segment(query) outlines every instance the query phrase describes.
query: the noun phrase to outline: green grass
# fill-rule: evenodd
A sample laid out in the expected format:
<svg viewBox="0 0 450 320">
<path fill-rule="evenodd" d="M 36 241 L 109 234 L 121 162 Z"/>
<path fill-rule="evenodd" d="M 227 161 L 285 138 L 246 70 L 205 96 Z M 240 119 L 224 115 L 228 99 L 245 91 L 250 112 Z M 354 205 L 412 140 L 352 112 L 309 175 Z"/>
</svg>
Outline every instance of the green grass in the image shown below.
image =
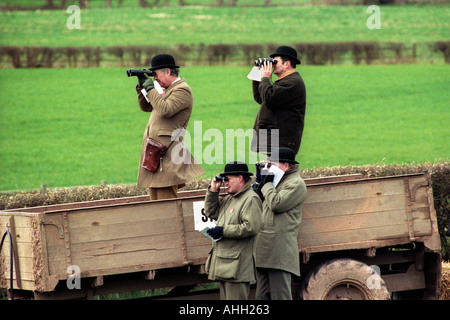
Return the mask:
<svg viewBox="0 0 450 320">
<path fill-rule="evenodd" d="M 307 167 L 324 165 L 331 166 L 346 164 L 361 165 L 367 163 L 404 163 L 415 162 L 419 163 L 450 155 L 448 147 L 450 140 L 450 131 L 447 125 L 450 113 L 447 102 L 449 97 L 447 86 L 449 78 L 445 70 L 449 70 L 448 65 L 442 68 L 410 65 L 395 66 L 361 67 L 331 67 L 323 68 L 323 72 L 312 76 L 309 94 L 310 100 L 304 138 L 302 164 Z M 318 153 L 317 148 L 323 149 Z"/>
<path fill-rule="evenodd" d="M 82 9 L 81 14 L 81 30 L 70 30 L 65 26 L 69 15 L 63 10 L 47 10 L 0 12 L 0 45 L 31 46 L 104 46 L 127 45 L 148 45 L 171 46 L 178 44 L 247 43 L 284 43 L 342 41 L 397 41 L 406 43 L 448 40 L 450 35 L 450 5 L 446 3 L 431 5 L 381 6 L 381 30 L 368 30 L 366 22 L 370 15 L 366 13 L 367 6 L 301 6 L 287 7 L 283 6 L 267 8 L 261 7 L 205 7 L 199 6 L 148 8 Z"/>
<path fill-rule="evenodd" d="M 134 90 L 135 79 L 127 78 L 124 69 L 50 69 L 12 70 L 2 69 L 0 73 L 0 190 L 10 190 L 39 188 L 41 184 L 53 187 L 100 184 L 103 179 L 110 184 L 135 183 L 142 135 L 149 116 L 138 108 Z M 450 118 L 448 110 L 450 70 L 449 65 L 400 65 L 396 66 L 339 66 L 303 67 L 299 69 L 307 85 L 307 110 L 305 130 L 302 145 L 298 159 L 304 169 L 309 168 L 352 164 L 357 165 L 380 163 L 419 163 L 449 158 Z M 185 77 L 194 91 L 194 109 L 188 129 L 195 138 L 194 121 L 202 121 L 202 131 L 196 133 L 200 138 L 200 150 L 196 139 L 191 149 L 197 159 L 205 159 L 214 141 L 207 141 L 205 134 L 208 129 L 216 128 L 225 135 L 225 129 L 251 129 L 259 106 L 252 99 L 250 80 L 246 79 L 249 67 L 190 67 L 181 69 L 181 76 Z M 223 170 L 223 164 L 207 164 L 202 162 L 208 178 Z M 247 153 L 244 160 L 251 159 Z"/>
</svg>

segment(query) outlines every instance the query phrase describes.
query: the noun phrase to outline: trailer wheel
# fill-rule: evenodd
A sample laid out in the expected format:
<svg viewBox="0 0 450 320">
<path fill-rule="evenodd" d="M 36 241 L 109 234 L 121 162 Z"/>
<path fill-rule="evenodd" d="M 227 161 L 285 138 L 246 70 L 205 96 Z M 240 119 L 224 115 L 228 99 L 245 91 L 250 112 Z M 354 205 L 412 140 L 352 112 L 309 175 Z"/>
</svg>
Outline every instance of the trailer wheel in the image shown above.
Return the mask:
<svg viewBox="0 0 450 320">
<path fill-rule="evenodd" d="M 370 267 L 366 264 L 352 259 L 338 259 L 328 261 L 320 265 L 313 271 L 309 273 L 300 289 L 300 297 L 304 300 L 385 300 L 390 299 L 390 295 L 382 278 Z"/>
</svg>

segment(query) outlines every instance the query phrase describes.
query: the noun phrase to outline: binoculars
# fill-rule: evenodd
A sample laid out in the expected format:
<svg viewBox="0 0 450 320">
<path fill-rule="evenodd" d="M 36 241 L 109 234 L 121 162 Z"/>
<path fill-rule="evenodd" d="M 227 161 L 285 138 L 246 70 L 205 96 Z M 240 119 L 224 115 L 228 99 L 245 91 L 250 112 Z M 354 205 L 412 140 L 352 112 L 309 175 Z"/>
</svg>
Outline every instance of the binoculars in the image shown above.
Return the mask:
<svg viewBox="0 0 450 320">
<path fill-rule="evenodd" d="M 218 175 L 218 176 L 215 177 L 215 180 L 218 181 L 224 182 L 229 181 L 229 178 L 227 177 L 223 177 Z"/>
<path fill-rule="evenodd" d="M 271 162 L 260 162 L 255 164 L 257 170 L 261 170 L 262 169 L 267 165 L 268 170 L 271 166 Z"/>
<path fill-rule="evenodd" d="M 139 77 L 145 75 L 143 74 L 147 74 L 149 76 L 153 77 L 157 74 L 154 71 L 145 69 L 128 69 L 126 72 L 128 77 L 133 76 L 137 76 Z"/>
<path fill-rule="evenodd" d="M 256 60 L 255 61 L 255 66 L 259 67 L 264 64 L 265 61 L 270 62 L 274 65 L 277 64 L 277 60 L 275 60 L 272 58 L 260 58 Z"/>
</svg>

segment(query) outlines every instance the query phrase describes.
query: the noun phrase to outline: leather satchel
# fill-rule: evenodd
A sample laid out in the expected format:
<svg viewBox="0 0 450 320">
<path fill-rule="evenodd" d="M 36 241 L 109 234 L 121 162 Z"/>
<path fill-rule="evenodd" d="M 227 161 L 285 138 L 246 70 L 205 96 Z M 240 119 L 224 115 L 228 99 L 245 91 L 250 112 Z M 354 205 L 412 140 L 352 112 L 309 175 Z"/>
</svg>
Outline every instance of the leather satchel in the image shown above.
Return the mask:
<svg viewBox="0 0 450 320">
<path fill-rule="evenodd" d="M 147 143 L 143 160 L 142 167 L 152 172 L 155 172 L 159 166 L 162 159 L 168 148 L 168 147 L 152 138 L 147 138 Z"/>
<path fill-rule="evenodd" d="M 172 139 L 172 142 L 167 146 L 163 145 L 165 144 L 160 143 L 154 139 L 149 137 L 149 130 L 147 127 L 147 143 L 142 164 L 142 167 L 152 172 L 156 172 L 161 163 L 162 159 L 166 152 L 171 146 L 176 139 Z M 184 128 L 186 127 L 188 119 L 183 127 Z M 162 167 L 160 170 L 162 171 Z M 178 132 L 181 133 L 182 131 Z"/>
</svg>

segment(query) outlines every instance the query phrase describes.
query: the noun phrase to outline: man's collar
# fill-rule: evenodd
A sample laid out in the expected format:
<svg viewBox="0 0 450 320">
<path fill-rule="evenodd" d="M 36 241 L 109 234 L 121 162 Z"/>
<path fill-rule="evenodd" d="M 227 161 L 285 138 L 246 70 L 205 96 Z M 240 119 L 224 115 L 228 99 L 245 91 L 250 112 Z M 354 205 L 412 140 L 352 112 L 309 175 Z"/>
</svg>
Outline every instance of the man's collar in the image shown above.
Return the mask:
<svg viewBox="0 0 450 320">
<path fill-rule="evenodd" d="M 242 188 L 240 191 L 234 194 L 230 194 L 234 197 L 237 197 L 241 195 L 243 193 L 250 188 L 251 188 L 251 182 L 247 182 Z"/>
<path fill-rule="evenodd" d="M 181 78 L 179 77 L 173 81 L 166 90 L 167 90 L 173 85 L 177 82 L 181 80 Z"/>
<path fill-rule="evenodd" d="M 288 76 L 289 75 L 294 73 L 298 71 L 296 69 L 292 69 L 288 71 L 283 74 L 276 80 L 275 81 L 281 80 L 282 79 Z"/>
</svg>

